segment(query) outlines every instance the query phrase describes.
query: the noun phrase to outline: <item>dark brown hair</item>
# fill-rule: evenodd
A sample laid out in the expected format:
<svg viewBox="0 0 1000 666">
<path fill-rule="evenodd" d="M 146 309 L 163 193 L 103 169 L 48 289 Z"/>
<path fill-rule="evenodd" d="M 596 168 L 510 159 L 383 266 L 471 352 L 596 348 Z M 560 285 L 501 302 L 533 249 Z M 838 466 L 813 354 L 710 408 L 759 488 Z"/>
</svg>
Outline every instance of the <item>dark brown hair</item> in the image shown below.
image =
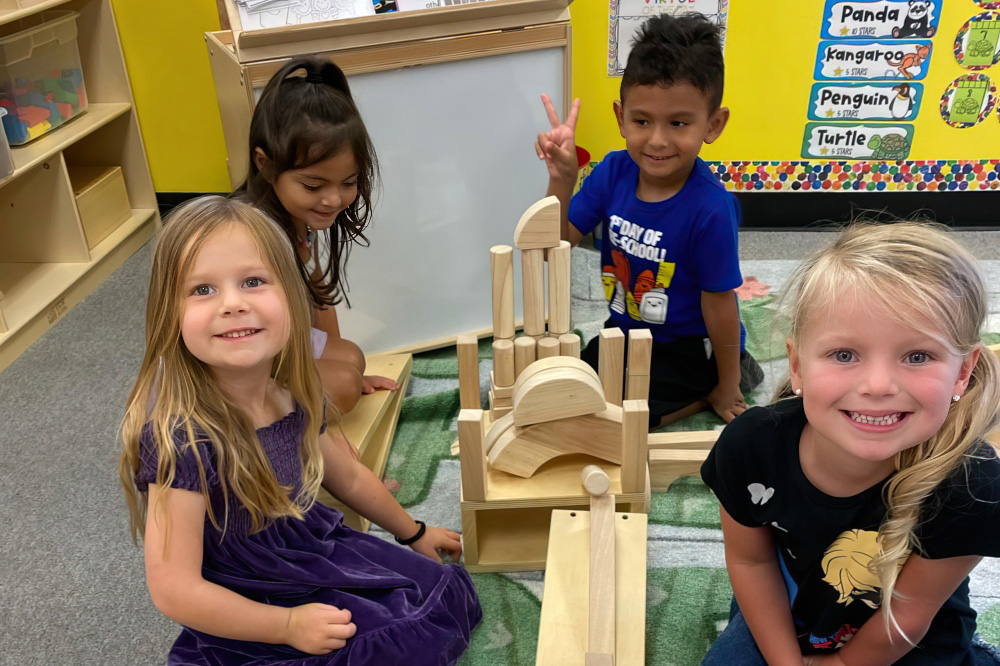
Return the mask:
<svg viewBox="0 0 1000 666">
<path fill-rule="evenodd" d="M 627 91 L 636 85 L 652 85 L 667 86 L 683 83 L 689 84 L 699 90 L 706 96 L 710 113 L 714 113 L 721 105 L 724 86 L 724 62 L 719 27 L 700 14 L 693 13 L 675 17 L 665 13 L 651 18 L 641 25 L 630 52 L 620 87 L 620 98 L 623 104 Z"/>
<path fill-rule="evenodd" d="M 357 243 L 367 247 L 368 241 L 363 232 L 371 218 L 373 192 L 378 176 L 378 164 L 374 148 L 350 92 L 346 77 L 340 68 L 332 62 L 313 57 L 299 57 L 291 60 L 272 77 L 263 90 L 252 117 L 249 133 L 249 173 L 245 182 L 234 194 L 247 199 L 279 223 L 295 246 L 296 233 L 289 215 L 277 197 L 273 185 L 280 174 L 291 169 L 302 169 L 330 158 L 346 148 L 353 152 L 358 168 L 358 194 L 354 202 L 339 214 L 329 231 L 330 252 L 327 266 L 319 266 L 321 277 L 315 281 L 296 251 L 300 271 L 315 305 L 320 308 L 334 305 L 346 299 L 345 265 L 352 245 Z M 258 147 L 268 158 L 264 172 L 258 168 L 255 157 Z"/>
</svg>

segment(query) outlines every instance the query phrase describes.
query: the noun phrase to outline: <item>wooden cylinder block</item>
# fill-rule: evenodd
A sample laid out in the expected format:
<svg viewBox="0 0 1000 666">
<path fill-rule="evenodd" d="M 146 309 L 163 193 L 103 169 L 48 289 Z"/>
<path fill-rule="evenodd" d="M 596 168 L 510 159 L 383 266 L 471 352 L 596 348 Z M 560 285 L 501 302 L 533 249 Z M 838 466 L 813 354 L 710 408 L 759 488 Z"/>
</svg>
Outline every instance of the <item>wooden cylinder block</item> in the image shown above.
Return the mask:
<svg viewBox="0 0 1000 666">
<path fill-rule="evenodd" d="M 537 343 L 537 359 L 547 358 L 561 355 L 560 354 L 560 343 L 558 338 L 554 337 L 547 337 L 540 339 Z"/>
<path fill-rule="evenodd" d="M 523 330 L 526 335 L 541 335 L 545 333 L 544 295 L 544 265 L 545 249 L 522 250 L 522 282 L 524 322 Z"/>
<path fill-rule="evenodd" d="M 532 337 L 524 336 L 514 340 L 514 366 L 515 380 L 524 370 L 528 366 L 536 360 L 536 342 Z"/>
<path fill-rule="evenodd" d="M 560 241 L 560 246 L 547 250 L 548 274 L 548 304 L 549 309 L 548 330 L 550 334 L 557 336 L 569 332 L 570 328 L 571 264 L 571 247 L 568 241 Z"/>
<path fill-rule="evenodd" d="M 574 333 L 566 333 L 559 336 L 560 348 L 560 355 L 576 358 L 580 358 L 581 348 L 581 342 L 579 336 Z"/>
<path fill-rule="evenodd" d="M 505 387 L 513 385 L 516 378 L 514 371 L 515 370 L 514 357 L 514 344 L 512 340 L 506 339 L 498 339 L 493 341 L 493 360 L 494 380 L 497 386 Z"/>
<path fill-rule="evenodd" d="M 596 465 L 591 464 L 584 467 L 582 471 L 581 478 L 583 484 L 588 493 L 595 496 L 603 495 L 607 493 L 610 487 L 610 480 L 607 474 L 603 469 Z"/>
<path fill-rule="evenodd" d="M 498 245 L 490 248 L 492 287 L 492 310 L 494 337 L 502 339 L 512 339 L 514 335 L 514 306 L 513 283 L 513 249 L 506 245 Z"/>
</svg>

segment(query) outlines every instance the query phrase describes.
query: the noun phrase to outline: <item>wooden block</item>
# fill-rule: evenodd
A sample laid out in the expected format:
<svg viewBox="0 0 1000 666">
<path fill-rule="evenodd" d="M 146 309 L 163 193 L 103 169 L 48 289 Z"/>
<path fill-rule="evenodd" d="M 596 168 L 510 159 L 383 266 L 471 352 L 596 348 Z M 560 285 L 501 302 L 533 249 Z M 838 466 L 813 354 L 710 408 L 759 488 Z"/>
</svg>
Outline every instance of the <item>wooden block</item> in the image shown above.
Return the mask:
<svg viewBox="0 0 1000 666">
<path fill-rule="evenodd" d="M 624 492 L 643 492 L 645 487 L 645 481 L 647 458 L 648 418 L 648 406 L 645 401 L 633 400 L 627 400 L 622 405 L 622 487 Z"/>
<path fill-rule="evenodd" d="M 540 359 L 548 358 L 560 355 L 560 343 L 558 337 L 545 337 L 537 342 L 537 358 Z"/>
<path fill-rule="evenodd" d="M 516 382 L 513 395 L 514 421 L 516 425 L 522 426 L 604 411 L 605 407 L 604 395 L 600 385 L 588 374 L 575 367 L 555 367 L 531 374 L 529 367 Z M 545 361 L 557 359 L 577 361 L 566 357 L 553 357 Z"/>
<path fill-rule="evenodd" d="M 460 404 L 462 409 L 481 409 L 482 406 L 480 388 L 478 350 L 478 339 L 473 335 L 459 335 L 456 339 L 456 344 L 458 359 Z"/>
<path fill-rule="evenodd" d="M 591 507 L 589 601 L 589 629 L 588 654 L 614 655 L 615 646 L 615 577 L 607 574 L 616 570 L 615 561 L 615 499 L 613 495 L 592 496 L 590 502 Z"/>
<path fill-rule="evenodd" d="M 535 424 L 524 427 L 506 427 L 487 446 L 491 467 L 524 478 L 533 477 L 540 467 L 555 458 L 569 454 L 586 454 L 616 465 L 621 465 L 621 428 L 622 410 L 616 406 L 609 406 L 604 412 Z"/>
<path fill-rule="evenodd" d="M 614 666 L 614 656 L 610 654 L 601 654 L 589 652 L 585 654 L 585 666 Z"/>
<path fill-rule="evenodd" d="M 546 258 L 548 263 L 548 305 L 549 309 L 548 330 L 551 335 L 558 336 L 569 332 L 570 328 L 571 260 L 571 247 L 568 241 L 562 240 L 557 247 L 547 250 Z"/>
<path fill-rule="evenodd" d="M 590 495 L 594 496 L 606 494 L 610 487 L 610 480 L 606 472 L 600 467 L 596 465 L 588 465 L 582 469 L 581 478 L 584 487 Z"/>
<path fill-rule="evenodd" d="M 512 402 L 510 398 L 497 398 L 491 390 L 488 394 L 489 398 L 489 402 L 491 409 L 495 407 L 498 408 L 508 408 L 512 407 Z"/>
<path fill-rule="evenodd" d="M 486 458 L 484 444 L 485 436 L 483 418 L 483 411 L 479 409 L 461 409 L 458 419 L 458 430 L 460 446 L 460 456 L 461 478 L 462 483 L 461 494 L 463 500 L 484 501 L 486 497 Z"/>
<path fill-rule="evenodd" d="M 490 418 L 496 420 L 504 417 L 512 413 L 512 407 L 491 407 L 489 414 L 490 414 Z"/>
<path fill-rule="evenodd" d="M 519 250 L 534 249 L 544 249 L 558 246 L 560 242 L 560 233 L 561 213 L 559 199 L 554 196 L 548 196 L 531 205 L 521 217 L 514 231 L 514 244 Z"/>
<path fill-rule="evenodd" d="M 587 511 L 556 510 L 551 512 L 545 579 L 535 666 L 580 666 L 585 663 L 589 631 L 589 558 L 582 555 L 589 551 L 590 515 Z M 615 521 L 615 552 L 616 566 L 614 574 L 616 596 L 615 609 L 615 665 L 620 666 L 645 666 L 645 661 L 647 516 L 639 513 L 617 514 Z"/>
<path fill-rule="evenodd" d="M 529 365 L 535 362 L 536 358 L 536 342 L 534 338 L 527 336 L 523 336 L 515 339 L 514 344 L 515 382 Z"/>
<path fill-rule="evenodd" d="M 514 344 L 512 339 L 495 339 L 492 346 L 493 352 L 493 368 L 492 375 L 495 379 L 497 385 L 507 387 L 513 385 L 516 378 L 514 372 Z"/>
<path fill-rule="evenodd" d="M 576 358 L 580 358 L 581 348 L 581 342 L 579 336 L 574 333 L 566 333 L 559 336 L 560 346 L 560 355 Z"/>
<path fill-rule="evenodd" d="M 492 288 L 492 310 L 494 337 L 502 339 L 513 339 L 514 333 L 513 254 L 513 248 L 507 245 L 498 245 L 490 248 Z"/>
<path fill-rule="evenodd" d="M 600 384 L 600 380 L 596 372 L 585 362 L 579 359 L 573 359 L 569 357 L 558 356 L 538 360 L 529 365 L 524 372 L 520 374 L 517 381 L 515 381 L 515 394 L 519 381 L 521 385 L 537 373 L 557 368 L 573 368 L 584 374 L 588 375 L 595 383 Z"/>
<path fill-rule="evenodd" d="M 606 400 L 612 404 L 621 405 L 622 399 L 624 356 L 624 335 L 620 329 L 615 328 L 600 330 L 599 353 L 599 374 L 601 383 L 604 389 Z"/>
<path fill-rule="evenodd" d="M 523 332 L 527 335 L 545 335 L 544 293 L 544 249 L 529 249 L 522 251 Z"/>
<path fill-rule="evenodd" d="M 683 476 L 700 476 L 700 469 L 708 455 L 708 451 L 692 449 L 672 450 L 657 449 L 649 451 L 649 469 L 651 489 L 657 492 L 665 492 L 675 480 Z"/>
<path fill-rule="evenodd" d="M 499 386 L 496 382 L 494 372 L 490 371 L 490 377 L 491 389 L 496 397 L 509 399 L 512 397 L 513 385 L 512 381 L 510 385 L 504 386 Z"/>
<path fill-rule="evenodd" d="M 658 449 L 691 449 L 708 451 L 713 447 L 721 432 L 716 430 L 708 431 L 686 431 L 649 433 L 648 438 L 648 447 L 651 451 Z"/>
<path fill-rule="evenodd" d="M 634 329 L 629 332 L 628 347 L 628 363 L 625 398 L 629 400 L 647 400 L 649 392 L 649 378 L 652 341 L 652 336 L 649 329 Z"/>
<path fill-rule="evenodd" d="M 330 424 L 331 428 L 338 427 L 343 435 L 356 450 L 360 461 L 378 477 L 382 477 L 395 432 L 403 401 L 411 374 L 412 358 L 411 354 L 380 354 L 366 356 L 366 368 L 373 374 L 389 377 L 397 382 L 399 388 L 394 391 L 379 391 L 361 397 L 353 410 L 341 418 L 339 424 Z M 317 497 L 320 502 L 343 512 L 345 524 L 356 530 L 367 532 L 371 523 L 321 488 Z"/>
</svg>

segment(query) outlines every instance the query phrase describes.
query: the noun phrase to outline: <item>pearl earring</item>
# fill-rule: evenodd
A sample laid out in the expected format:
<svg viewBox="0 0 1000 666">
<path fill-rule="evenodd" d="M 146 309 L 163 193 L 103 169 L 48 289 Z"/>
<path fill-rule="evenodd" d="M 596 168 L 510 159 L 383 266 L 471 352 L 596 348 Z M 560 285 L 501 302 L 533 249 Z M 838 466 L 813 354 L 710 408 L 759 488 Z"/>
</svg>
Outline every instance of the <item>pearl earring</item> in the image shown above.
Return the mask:
<svg viewBox="0 0 1000 666">
<path fill-rule="evenodd" d="M 957 394 L 952 396 L 952 401 L 956 403 L 961 399 L 961 396 Z"/>
<path fill-rule="evenodd" d="M 803 395 L 802 394 L 802 390 L 801 388 L 797 388 L 793 390 L 794 395 L 799 396 Z"/>
</svg>

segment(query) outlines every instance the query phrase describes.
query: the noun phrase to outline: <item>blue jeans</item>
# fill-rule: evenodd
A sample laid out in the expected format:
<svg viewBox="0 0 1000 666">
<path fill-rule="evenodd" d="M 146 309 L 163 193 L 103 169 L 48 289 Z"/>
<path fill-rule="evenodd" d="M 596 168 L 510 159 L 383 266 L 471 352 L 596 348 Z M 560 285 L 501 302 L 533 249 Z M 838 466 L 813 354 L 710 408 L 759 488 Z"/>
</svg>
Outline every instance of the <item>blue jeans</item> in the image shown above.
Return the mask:
<svg viewBox="0 0 1000 666">
<path fill-rule="evenodd" d="M 731 617 L 727 627 L 713 644 L 702 662 L 702 666 L 768 666 L 758 647 L 734 599 L 731 608 Z M 994 646 L 983 641 L 977 635 L 973 637 L 971 654 L 972 658 L 972 666 L 1000 666 L 1000 651 Z"/>
</svg>

